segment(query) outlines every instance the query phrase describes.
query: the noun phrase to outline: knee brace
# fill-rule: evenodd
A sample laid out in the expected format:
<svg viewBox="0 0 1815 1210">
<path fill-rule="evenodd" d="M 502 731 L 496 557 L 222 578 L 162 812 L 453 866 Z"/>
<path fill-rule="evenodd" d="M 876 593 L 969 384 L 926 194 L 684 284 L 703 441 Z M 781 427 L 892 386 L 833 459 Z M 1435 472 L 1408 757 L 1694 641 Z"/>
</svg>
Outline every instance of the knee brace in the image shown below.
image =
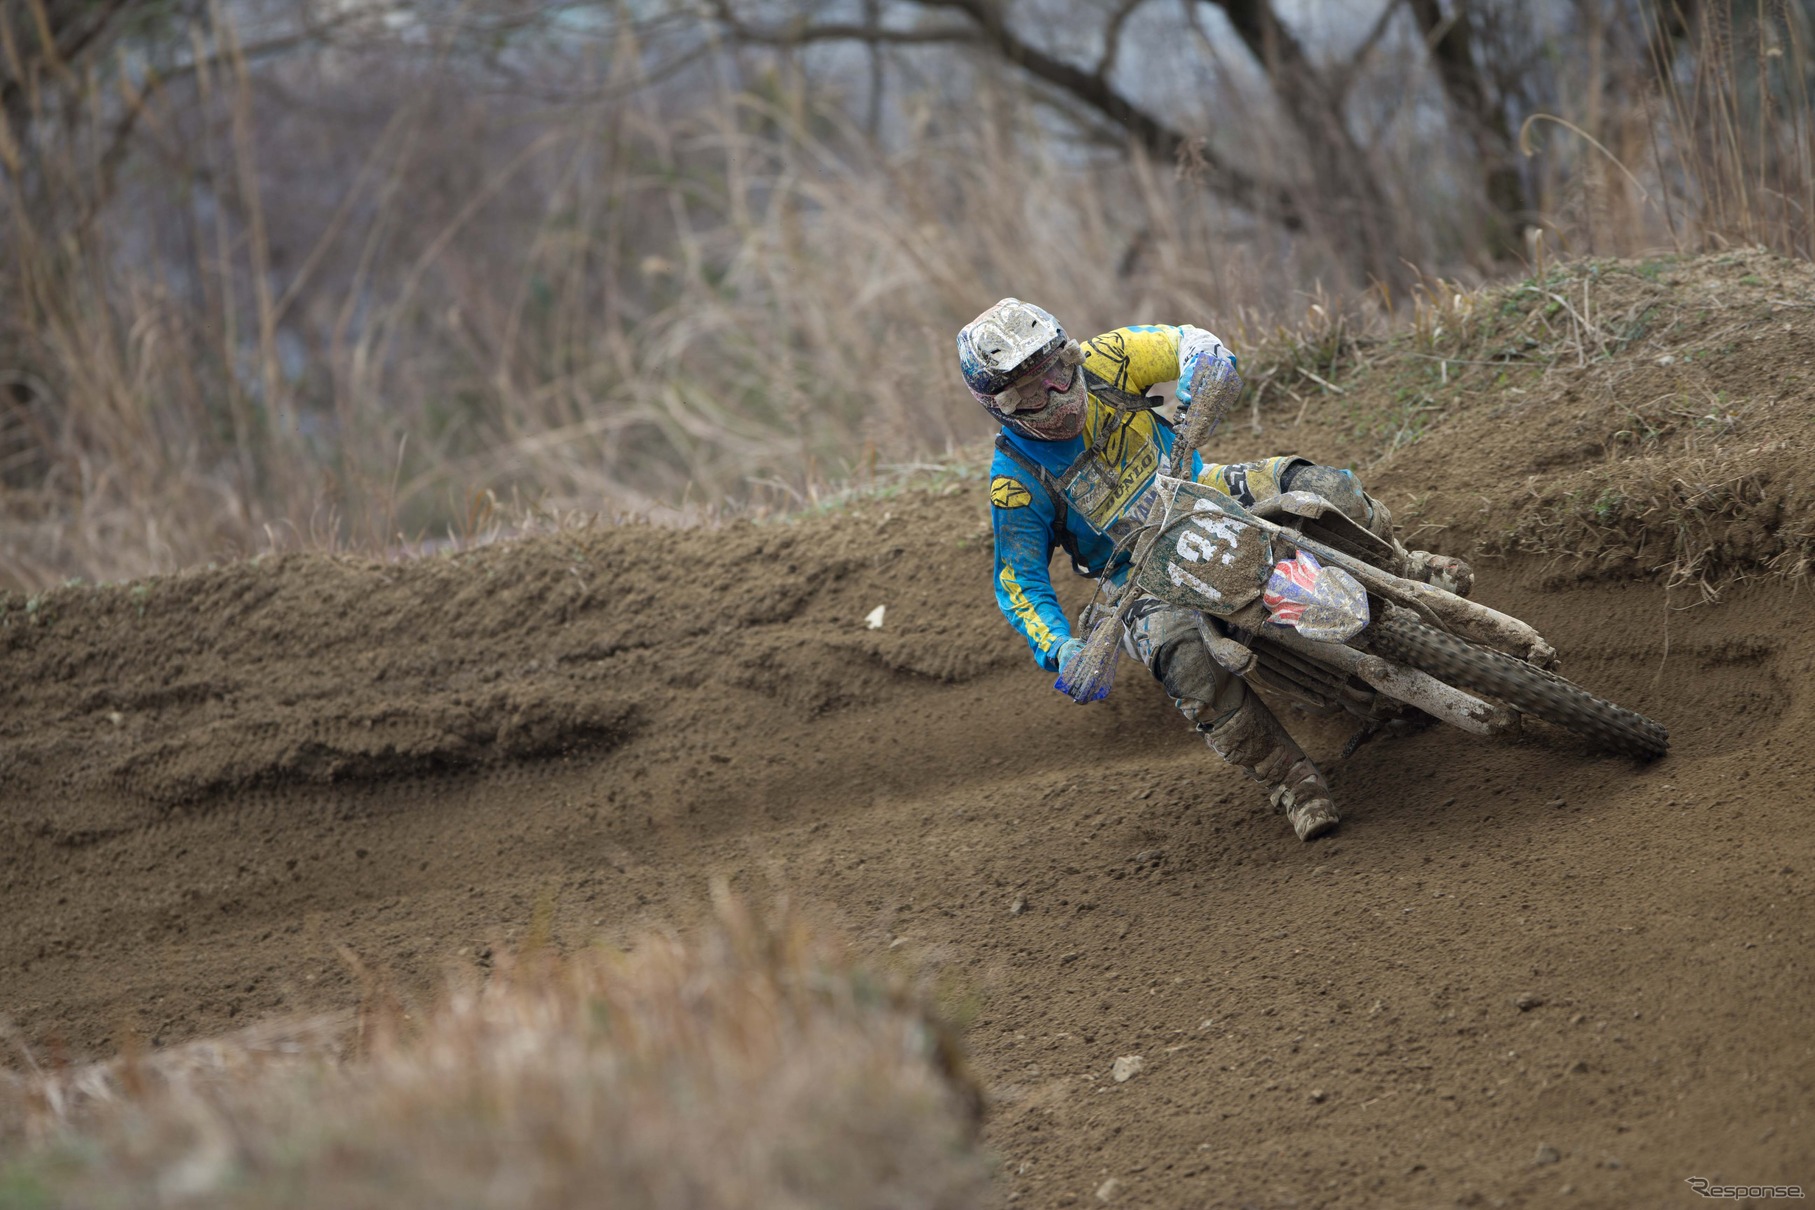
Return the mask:
<svg viewBox="0 0 1815 1210">
<path fill-rule="evenodd" d="M 1173 699 L 1209 703 L 1214 701 L 1230 674 L 1213 660 L 1198 631 L 1195 612 L 1148 597 L 1133 604 L 1127 619 L 1126 649 L 1148 667 Z"/>
<path fill-rule="evenodd" d="M 1310 492 L 1322 498 L 1378 537 L 1391 541 L 1391 516 L 1386 507 L 1366 494 L 1354 472 L 1316 464 L 1301 464 L 1289 468 L 1282 478 L 1282 486 L 1285 490 Z"/>
</svg>

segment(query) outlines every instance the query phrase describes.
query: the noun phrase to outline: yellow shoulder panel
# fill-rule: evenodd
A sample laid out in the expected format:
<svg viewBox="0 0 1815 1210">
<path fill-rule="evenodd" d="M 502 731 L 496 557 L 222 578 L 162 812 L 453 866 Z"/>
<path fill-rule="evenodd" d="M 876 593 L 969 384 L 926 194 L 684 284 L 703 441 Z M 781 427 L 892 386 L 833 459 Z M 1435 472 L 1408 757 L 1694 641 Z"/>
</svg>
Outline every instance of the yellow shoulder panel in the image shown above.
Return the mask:
<svg viewBox="0 0 1815 1210">
<path fill-rule="evenodd" d="M 1117 329 L 1084 342 L 1084 366 L 1119 389 L 1142 395 L 1155 384 L 1176 379 L 1179 373 L 1178 356 L 1179 329 L 1165 325 L 1145 325 Z"/>
<path fill-rule="evenodd" d="M 1228 477 L 1229 464 L 1206 463 L 1196 477 L 1197 482 L 1228 495 L 1236 495 L 1231 489 Z"/>
<path fill-rule="evenodd" d="M 1279 495 L 1285 490 L 1282 481 L 1285 471 L 1298 459 L 1291 456 L 1277 456 L 1252 464 L 1248 476 L 1248 487 L 1253 499 L 1257 502 Z"/>
</svg>

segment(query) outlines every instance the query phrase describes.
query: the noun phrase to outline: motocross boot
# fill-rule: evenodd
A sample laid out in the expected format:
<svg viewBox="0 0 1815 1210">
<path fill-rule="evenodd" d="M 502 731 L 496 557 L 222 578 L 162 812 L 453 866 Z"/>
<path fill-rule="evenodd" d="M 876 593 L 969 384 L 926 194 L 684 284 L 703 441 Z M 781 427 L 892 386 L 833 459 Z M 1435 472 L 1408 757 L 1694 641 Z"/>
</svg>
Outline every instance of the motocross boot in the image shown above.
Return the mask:
<svg viewBox="0 0 1815 1210">
<path fill-rule="evenodd" d="M 1473 574 L 1468 563 L 1458 558 L 1405 548 L 1396 538 L 1390 508 L 1365 492 L 1351 472 L 1320 465 L 1300 465 L 1290 469 L 1283 479 L 1294 490 L 1309 491 L 1318 495 L 1376 536 L 1392 546 L 1404 564 L 1407 576 L 1464 597 L 1472 592 Z"/>
<path fill-rule="evenodd" d="M 1461 597 L 1468 597 L 1472 590 L 1474 578 L 1471 566 L 1463 559 L 1419 550 L 1410 550 L 1400 546 L 1399 550 L 1406 562 L 1409 578 L 1420 580 Z"/>
<path fill-rule="evenodd" d="M 1241 681 L 1233 682 L 1239 689 L 1239 704 L 1210 724 L 1197 723 L 1211 749 L 1269 789 L 1270 802 L 1287 816 L 1300 840 L 1308 841 L 1331 831 L 1341 819 L 1324 777 L 1257 695 Z"/>
<path fill-rule="evenodd" d="M 1205 737 L 1212 750 L 1269 788 L 1271 804 L 1285 813 L 1302 841 L 1323 835 L 1340 820 L 1322 775 L 1243 680 L 1215 662 L 1199 634 L 1191 611 L 1148 597 L 1136 603 L 1129 613 L 1127 639 L 1129 651 L 1148 665 L 1181 712 Z"/>
<path fill-rule="evenodd" d="M 1399 542 L 1394 532 L 1390 510 L 1382 503 L 1364 494 L 1367 517 L 1363 523 L 1369 531 L 1391 544 L 1406 568 L 1406 577 L 1427 583 L 1461 597 L 1468 597 L 1472 591 L 1474 577 L 1471 566 L 1463 559 L 1420 550 L 1409 549 Z"/>
</svg>

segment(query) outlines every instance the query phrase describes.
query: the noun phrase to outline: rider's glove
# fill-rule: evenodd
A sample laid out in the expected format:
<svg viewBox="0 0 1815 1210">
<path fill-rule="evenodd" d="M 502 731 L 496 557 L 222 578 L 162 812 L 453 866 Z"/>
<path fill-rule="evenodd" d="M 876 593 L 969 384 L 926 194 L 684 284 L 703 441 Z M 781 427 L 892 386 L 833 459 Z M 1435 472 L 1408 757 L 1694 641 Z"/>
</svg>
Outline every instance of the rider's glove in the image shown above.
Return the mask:
<svg viewBox="0 0 1815 1210">
<path fill-rule="evenodd" d="M 1059 673 L 1053 687 L 1080 704 L 1101 700 L 1108 695 L 1113 680 L 1116 649 L 1112 646 L 1104 653 L 1108 662 L 1088 656 L 1088 642 L 1074 637 L 1064 640 L 1060 645 L 1057 654 Z"/>
<path fill-rule="evenodd" d="M 1200 403 L 1213 409 L 1219 417 L 1226 412 L 1240 392 L 1242 385 L 1235 357 L 1219 345 L 1214 344 L 1201 347 L 1191 352 L 1180 367 L 1180 375 L 1176 394 L 1181 409 L 1188 410 Z"/>
<path fill-rule="evenodd" d="M 1231 410 L 1240 394 L 1242 386 L 1235 359 L 1214 335 L 1190 325 L 1180 327 L 1178 353 L 1180 364 L 1176 395 L 1180 406 L 1178 436 L 1185 449 L 1194 451 L 1202 448 L 1223 417 Z"/>
</svg>

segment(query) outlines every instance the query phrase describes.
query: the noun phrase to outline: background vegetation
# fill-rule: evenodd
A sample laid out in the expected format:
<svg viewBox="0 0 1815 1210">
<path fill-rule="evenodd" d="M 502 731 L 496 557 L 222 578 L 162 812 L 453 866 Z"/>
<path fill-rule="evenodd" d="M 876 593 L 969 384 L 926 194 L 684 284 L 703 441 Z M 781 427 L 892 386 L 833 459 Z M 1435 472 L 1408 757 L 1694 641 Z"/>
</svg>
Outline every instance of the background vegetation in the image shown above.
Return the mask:
<svg viewBox="0 0 1815 1210">
<path fill-rule="evenodd" d="M 1003 293 L 1041 299 L 1081 331 L 1143 321 L 1199 322 L 1246 349 L 1280 326 L 1389 311 L 1438 280 L 1473 282 L 1568 256 L 1758 243 L 1802 257 L 1812 252 L 1811 7 L 1801 0 L 1378 0 L 1298 6 L 1261 0 L 852 0 L 814 4 L 719 0 L 21 0 L 0 13 L 0 582 L 33 590 L 72 576 L 112 580 L 299 542 L 377 550 L 488 533 L 528 507 L 679 517 L 798 504 L 838 482 L 948 451 L 987 431 L 951 369 L 955 327 Z"/>
</svg>

